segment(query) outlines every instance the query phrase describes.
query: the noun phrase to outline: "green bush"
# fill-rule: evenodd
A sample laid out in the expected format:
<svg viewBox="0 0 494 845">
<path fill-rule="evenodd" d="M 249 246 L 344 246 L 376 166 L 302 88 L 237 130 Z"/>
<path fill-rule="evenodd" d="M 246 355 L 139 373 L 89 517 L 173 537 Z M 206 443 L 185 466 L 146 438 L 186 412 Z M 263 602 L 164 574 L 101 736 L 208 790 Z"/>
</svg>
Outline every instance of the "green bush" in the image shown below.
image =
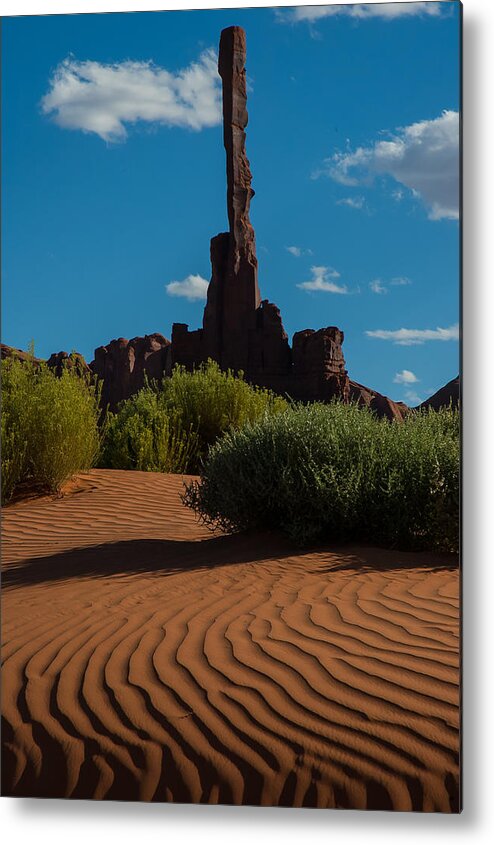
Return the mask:
<svg viewBox="0 0 494 845">
<path fill-rule="evenodd" d="M 164 379 L 161 385 L 147 386 L 134 396 L 120 404 L 116 414 L 108 414 L 102 455 L 100 465 L 105 467 L 170 472 L 198 472 L 210 446 L 227 431 L 238 428 L 267 414 L 279 413 L 287 407 L 287 402 L 266 390 L 250 386 L 243 379 L 221 371 L 217 363 L 210 361 L 190 373 L 180 366 L 175 367 L 171 377 Z"/>
<path fill-rule="evenodd" d="M 57 491 L 64 481 L 78 471 L 89 468 L 93 465 L 99 449 L 98 416 L 98 403 L 95 388 L 74 372 L 65 370 L 59 379 L 44 363 L 26 362 L 12 358 L 1 362 L 2 383 L 2 502 L 10 499 L 15 488 L 20 482 L 29 481 L 35 486 L 50 491 Z"/>
<path fill-rule="evenodd" d="M 295 406 L 278 416 L 266 417 L 237 431 L 231 431 L 210 450 L 200 481 L 187 485 L 184 500 L 206 523 L 228 530 L 280 528 L 296 541 L 303 544 L 324 539 L 362 541 L 393 547 L 458 550 L 459 475 L 459 430 L 458 413 L 452 410 L 414 412 L 402 424 L 378 419 L 368 410 L 338 403 L 328 405 Z"/>
<path fill-rule="evenodd" d="M 196 432 L 198 439 L 198 448 L 197 459 L 191 469 L 198 470 L 210 447 L 227 431 L 240 428 L 259 419 L 265 415 L 277 414 L 287 408 L 287 401 L 265 389 L 252 386 L 243 380 L 242 375 L 235 377 L 231 371 L 223 372 L 215 361 L 210 360 L 191 372 L 187 372 L 184 367 L 175 366 L 171 378 L 163 380 L 162 388 L 164 405 L 169 411 L 176 414 L 184 430 Z"/>
<path fill-rule="evenodd" d="M 2 503 L 9 501 L 16 487 L 23 479 L 26 473 L 27 433 L 21 422 L 29 393 L 30 364 L 21 365 L 21 363 L 12 359 L 6 359 L 1 362 L 2 411 L 1 416 L 1 493 Z"/>
<path fill-rule="evenodd" d="M 121 403 L 117 414 L 108 413 L 105 425 L 104 445 L 100 461 L 102 467 L 178 473 L 187 471 L 188 467 L 196 460 L 198 448 L 198 438 L 192 430 L 185 431 L 177 414 L 164 409 L 163 396 L 147 386 L 133 397 Z"/>
</svg>

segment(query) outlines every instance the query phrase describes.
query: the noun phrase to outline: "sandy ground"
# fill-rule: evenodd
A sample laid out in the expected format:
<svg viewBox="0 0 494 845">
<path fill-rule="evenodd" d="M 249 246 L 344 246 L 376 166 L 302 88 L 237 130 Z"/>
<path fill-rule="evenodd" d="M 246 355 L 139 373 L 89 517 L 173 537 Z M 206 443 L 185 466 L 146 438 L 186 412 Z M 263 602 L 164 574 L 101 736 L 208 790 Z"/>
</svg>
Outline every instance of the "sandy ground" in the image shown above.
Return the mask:
<svg viewBox="0 0 494 845">
<path fill-rule="evenodd" d="M 4 795 L 455 812 L 458 808 L 458 570 L 452 558 L 361 548 L 326 548 L 302 554 L 274 535 L 246 537 L 211 535 L 180 502 L 182 478 L 149 473 L 96 470 L 79 477 L 64 497 L 25 501 L 6 508 L 3 517 L 2 638 L 2 791 Z"/>
</svg>

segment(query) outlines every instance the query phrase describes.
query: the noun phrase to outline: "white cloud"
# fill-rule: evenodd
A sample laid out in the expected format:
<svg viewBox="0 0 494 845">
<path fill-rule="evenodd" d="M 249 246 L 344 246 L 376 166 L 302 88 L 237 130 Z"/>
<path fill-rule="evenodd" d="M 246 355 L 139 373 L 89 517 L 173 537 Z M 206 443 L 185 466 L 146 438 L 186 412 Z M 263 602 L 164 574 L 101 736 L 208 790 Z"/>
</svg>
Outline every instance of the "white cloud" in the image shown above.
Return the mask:
<svg viewBox="0 0 494 845">
<path fill-rule="evenodd" d="M 411 371 L 405 369 L 400 372 L 396 372 L 393 382 L 399 384 L 410 384 L 417 383 L 419 380 L 415 374 Z"/>
<path fill-rule="evenodd" d="M 394 277 L 385 285 L 380 278 L 370 281 L 369 286 L 373 293 L 378 294 L 383 294 L 388 292 L 388 284 L 392 286 L 403 286 L 410 285 L 411 281 L 409 278 L 402 276 L 398 277 Z"/>
<path fill-rule="evenodd" d="M 418 405 L 422 403 L 422 397 L 417 394 L 414 390 L 405 390 L 405 398 L 410 405 Z"/>
<path fill-rule="evenodd" d="M 369 184 L 376 175 L 387 175 L 406 187 L 417 197 L 421 198 L 428 210 L 430 220 L 439 220 L 444 218 L 457 219 L 459 215 L 459 115 L 457 111 L 445 111 L 437 118 L 418 122 L 397 130 L 390 140 L 380 140 L 367 147 L 359 147 L 354 151 L 338 152 L 324 162 L 325 170 L 321 171 L 340 184 L 348 185 Z"/>
<path fill-rule="evenodd" d="M 364 208 L 365 202 L 365 198 L 362 196 L 358 196 L 354 197 L 348 197 L 337 200 L 336 203 L 338 205 L 345 205 L 352 208 L 360 210 Z"/>
<path fill-rule="evenodd" d="M 390 340 L 396 344 L 405 346 L 420 345 L 428 341 L 447 341 L 459 339 L 459 325 L 455 324 L 448 328 L 424 329 L 407 329 L 403 328 L 394 331 L 380 330 L 366 331 L 365 334 L 369 337 L 385 340 Z"/>
<path fill-rule="evenodd" d="M 171 296 L 180 297 L 184 297 L 190 301 L 203 300 L 207 298 L 208 281 L 203 278 L 199 275 L 190 274 L 183 281 L 173 281 L 166 285 L 167 294 Z"/>
<path fill-rule="evenodd" d="M 359 19 L 378 18 L 389 20 L 395 19 L 400 17 L 425 16 L 440 17 L 444 3 L 438 2 L 400 2 L 398 3 L 385 3 L 369 4 L 364 3 L 344 5 L 312 6 L 302 6 L 278 12 L 277 17 L 280 21 L 294 23 L 302 21 L 313 22 L 326 17 L 337 16 L 346 16 Z"/>
<path fill-rule="evenodd" d="M 148 62 L 126 61 L 107 65 L 92 61 L 78 61 L 69 57 L 57 66 L 51 78 L 49 91 L 41 100 L 41 111 L 50 117 L 62 128 L 94 133 L 107 142 L 124 141 L 127 135 L 126 124 L 142 122 L 182 127 L 197 130 L 219 124 L 221 120 L 221 82 L 217 70 L 217 59 L 214 50 L 208 49 L 201 54 L 198 61 L 174 73 Z"/>
<path fill-rule="evenodd" d="M 373 293 L 378 294 L 383 294 L 387 292 L 386 287 L 382 284 L 380 279 L 375 279 L 368 284 Z"/>
<path fill-rule="evenodd" d="M 297 287 L 304 290 L 313 291 L 321 291 L 338 294 L 346 294 L 349 292 L 347 286 L 336 284 L 332 279 L 340 278 L 340 274 L 332 268 L 321 266 L 311 266 L 312 280 L 298 284 Z"/>
<path fill-rule="evenodd" d="M 403 276 L 398 276 L 400 277 L 393 277 L 390 282 L 391 285 L 396 286 L 406 286 L 412 284 L 411 280 L 407 277 Z"/>
<path fill-rule="evenodd" d="M 297 258 L 303 255 L 313 255 L 313 251 L 310 249 L 305 249 L 301 247 L 295 246 L 290 246 L 286 247 L 287 251 Z"/>
</svg>

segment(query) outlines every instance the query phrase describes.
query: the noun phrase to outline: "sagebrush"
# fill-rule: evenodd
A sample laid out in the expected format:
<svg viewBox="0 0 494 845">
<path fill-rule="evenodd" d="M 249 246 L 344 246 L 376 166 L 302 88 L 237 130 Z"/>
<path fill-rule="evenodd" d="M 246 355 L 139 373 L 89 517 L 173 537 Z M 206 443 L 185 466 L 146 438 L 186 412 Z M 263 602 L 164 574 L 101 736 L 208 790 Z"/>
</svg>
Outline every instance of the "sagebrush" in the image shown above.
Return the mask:
<svg viewBox="0 0 494 845">
<path fill-rule="evenodd" d="M 217 363 L 210 360 L 191 372 L 180 366 L 175 367 L 171 376 L 158 385 L 147 385 L 137 394 L 119 405 L 116 414 L 108 414 L 103 450 L 100 464 L 105 467 L 194 473 L 199 471 L 210 446 L 228 431 L 239 428 L 266 415 L 278 414 L 287 408 L 286 401 L 267 390 L 251 386 L 240 377 L 221 370 Z"/>
<path fill-rule="evenodd" d="M 99 416 L 97 391 L 90 383 L 75 372 L 64 370 L 59 378 L 43 363 L 10 358 L 1 361 L 2 393 L 2 449 L 1 458 L 2 480 L 2 502 L 8 501 L 19 483 L 27 482 L 46 491 L 58 491 L 63 482 L 75 473 L 93 466 L 99 450 L 98 416 Z"/>
<path fill-rule="evenodd" d="M 117 413 L 108 413 L 105 425 L 104 443 L 99 465 L 109 468 L 152 471 L 175 473 L 185 472 L 196 462 L 198 451 L 198 439 L 196 433 L 190 428 L 185 430 L 178 415 L 164 406 L 163 396 L 151 387 L 145 387 L 137 394 L 121 403 Z"/>
<path fill-rule="evenodd" d="M 210 449 L 200 481 L 187 484 L 184 500 L 207 523 L 230 531 L 279 528 L 301 545 L 323 539 L 365 541 L 392 547 L 456 551 L 458 547 L 459 494 L 459 414 L 451 409 L 411 412 L 402 423 L 379 419 L 367 409 L 335 402 L 328 405 L 295 406 L 278 415 L 264 418 L 239 430 L 229 432 Z"/>
</svg>

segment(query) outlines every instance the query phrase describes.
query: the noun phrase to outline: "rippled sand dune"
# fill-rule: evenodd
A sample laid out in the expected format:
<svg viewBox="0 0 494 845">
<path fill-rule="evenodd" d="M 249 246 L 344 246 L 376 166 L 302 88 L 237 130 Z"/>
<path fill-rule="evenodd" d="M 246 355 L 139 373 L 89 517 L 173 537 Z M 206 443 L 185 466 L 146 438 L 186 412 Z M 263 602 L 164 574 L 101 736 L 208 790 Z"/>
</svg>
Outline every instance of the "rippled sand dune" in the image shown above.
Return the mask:
<svg viewBox="0 0 494 845">
<path fill-rule="evenodd" d="M 449 812 L 458 810 L 458 573 L 455 561 L 447 557 L 345 547 L 300 553 L 278 538 L 211 535 L 180 502 L 181 477 L 138 472 L 93 471 L 80 477 L 65 497 L 24 502 L 5 508 L 3 520 L 2 675 L 3 795 L 408 810 Z"/>
</svg>

